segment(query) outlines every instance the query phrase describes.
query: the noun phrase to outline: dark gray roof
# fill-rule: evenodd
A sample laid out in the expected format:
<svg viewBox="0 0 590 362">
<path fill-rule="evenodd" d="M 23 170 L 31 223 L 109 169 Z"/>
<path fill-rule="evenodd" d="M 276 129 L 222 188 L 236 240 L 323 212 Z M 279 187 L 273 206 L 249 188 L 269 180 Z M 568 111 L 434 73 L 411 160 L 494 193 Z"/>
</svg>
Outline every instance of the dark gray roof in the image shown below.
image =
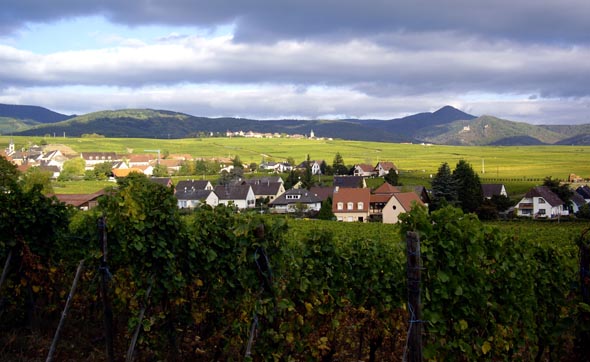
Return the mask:
<svg viewBox="0 0 590 362">
<path fill-rule="evenodd" d="M 178 193 L 181 190 L 187 189 L 204 190 L 209 183 L 209 181 L 205 180 L 181 180 L 183 181 L 178 181 L 178 182 L 175 188 Z"/>
<path fill-rule="evenodd" d="M 203 200 L 207 198 L 214 191 L 210 190 L 206 190 L 188 189 L 185 192 L 184 188 L 183 190 L 178 190 L 175 195 L 178 200 Z"/>
<path fill-rule="evenodd" d="M 333 183 L 334 187 L 350 188 L 359 188 L 363 187 L 363 177 L 361 176 L 334 176 L 334 177 Z"/>
<path fill-rule="evenodd" d="M 330 186 L 311 186 L 310 191 L 323 201 L 327 199 L 329 197 L 333 197 L 334 187 Z"/>
<path fill-rule="evenodd" d="M 582 186 L 581 186 L 576 189 L 576 193 L 577 193 L 584 197 L 584 199 L 590 199 L 590 187 L 586 185 Z"/>
<path fill-rule="evenodd" d="M 322 200 L 314 193 L 306 189 L 290 189 L 269 203 L 271 205 L 285 205 L 299 203 L 307 204 L 312 203 L 321 203 Z M 297 198 L 289 198 L 291 197 L 299 197 Z"/>
<path fill-rule="evenodd" d="M 495 195 L 501 195 L 503 184 L 481 184 L 482 192 L 483 192 L 483 196 L 487 198 L 490 198 Z"/>
<path fill-rule="evenodd" d="M 565 204 L 559 197 L 546 186 L 537 186 L 528 191 L 525 196 L 526 198 L 541 197 L 552 206 L 557 206 Z"/>
<path fill-rule="evenodd" d="M 282 184 L 283 183 L 277 182 L 264 182 L 262 183 L 250 184 L 255 195 L 276 195 L 279 191 Z"/>
<path fill-rule="evenodd" d="M 236 184 L 234 185 L 222 185 L 216 186 L 214 190 L 220 200 L 246 200 L 248 193 L 251 188 L 251 186 L 247 184 Z"/>
<path fill-rule="evenodd" d="M 242 182 L 247 183 L 251 185 L 266 183 L 278 182 L 282 182 L 282 178 L 279 176 L 271 176 L 267 177 L 257 178 L 246 179 Z"/>
<path fill-rule="evenodd" d="M 161 185 L 167 187 L 170 185 L 172 185 L 172 182 L 170 177 L 151 177 L 150 179 L 151 181 Z"/>
<path fill-rule="evenodd" d="M 586 201 L 583 196 L 576 192 L 575 192 L 572 194 L 571 201 L 574 203 L 579 207 L 584 205 L 585 203 L 586 205 Z"/>
</svg>

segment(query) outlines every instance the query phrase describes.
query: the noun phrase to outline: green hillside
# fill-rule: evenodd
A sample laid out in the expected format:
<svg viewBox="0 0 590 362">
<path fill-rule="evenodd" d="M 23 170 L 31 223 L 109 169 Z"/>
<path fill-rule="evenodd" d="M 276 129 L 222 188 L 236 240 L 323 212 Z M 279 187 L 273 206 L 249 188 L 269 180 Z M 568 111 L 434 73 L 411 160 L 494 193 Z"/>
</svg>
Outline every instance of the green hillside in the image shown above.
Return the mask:
<svg viewBox="0 0 590 362">
<path fill-rule="evenodd" d="M 451 123 L 424 129 L 419 133 L 418 138 L 424 141 L 438 144 L 461 145 L 481 145 L 502 144 L 502 140 L 511 139 L 515 142 L 526 139 L 528 140 L 525 144 L 531 144 L 531 140 L 536 140 L 540 143 L 545 144 L 554 144 L 565 137 L 558 133 L 542 127 L 520 122 L 509 121 L 490 116 L 482 116 L 472 120 L 464 121 L 456 121 Z"/>
<path fill-rule="evenodd" d="M 14 118 L 6 117 L 0 117 L 0 134 L 10 134 L 23 131 L 35 126 L 40 123 L 30 120 L 23 120 Z"/>
</svg>

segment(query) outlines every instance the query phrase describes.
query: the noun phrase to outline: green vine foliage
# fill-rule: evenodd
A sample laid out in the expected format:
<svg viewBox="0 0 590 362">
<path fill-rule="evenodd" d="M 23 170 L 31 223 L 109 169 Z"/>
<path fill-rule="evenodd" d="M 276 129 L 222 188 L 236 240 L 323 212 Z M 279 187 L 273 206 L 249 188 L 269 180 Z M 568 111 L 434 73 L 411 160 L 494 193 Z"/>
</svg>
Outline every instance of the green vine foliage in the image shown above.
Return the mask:
<svg viewBox="0 0 590 362">
<path fill-rule="evenodd" d="M 481 223 L 476 216 L 451 207 L 446 207 L 428 215 L 425 209 L 417 208 L 403 217 L 403 231 L 415 230 L 420 233 L 423 268 L 423 316 L 427 337 L 424 355 L 429 360 L 501 360 L 530 359 L 534 355 L 541 357 L 548 353 L 558 354 L 559 348 L 567 344 L 572 335 L 568 327 L 571 323 L 572 304 L 571 299 L 572 285 L 576 279 L 576 248 L 571 246 L 539 244 L 511 237 Z"/>
</svg>

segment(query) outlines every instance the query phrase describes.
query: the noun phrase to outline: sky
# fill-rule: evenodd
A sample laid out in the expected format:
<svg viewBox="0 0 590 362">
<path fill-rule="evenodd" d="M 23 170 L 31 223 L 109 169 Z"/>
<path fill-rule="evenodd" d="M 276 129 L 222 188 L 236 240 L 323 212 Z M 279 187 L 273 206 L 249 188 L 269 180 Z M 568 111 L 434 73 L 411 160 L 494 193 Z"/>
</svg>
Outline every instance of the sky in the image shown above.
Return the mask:
<svg viewBox="0 0 590 362">
<path fill-rule="evenodd" d="M 404 0 L 83 0 L 2 0 L 0 16 L 0 103 L 42 106 L 64 114 L 80 114 L 109 109 L 142 108 L 163 109 L 210 117 L 330 119 L 341 118 L 390 119 L 421 112 L 432 112 L 448 104 L 475 116 L 486 115 L 535 124 L 590 124 L 590 0 Z"/>
</svg>

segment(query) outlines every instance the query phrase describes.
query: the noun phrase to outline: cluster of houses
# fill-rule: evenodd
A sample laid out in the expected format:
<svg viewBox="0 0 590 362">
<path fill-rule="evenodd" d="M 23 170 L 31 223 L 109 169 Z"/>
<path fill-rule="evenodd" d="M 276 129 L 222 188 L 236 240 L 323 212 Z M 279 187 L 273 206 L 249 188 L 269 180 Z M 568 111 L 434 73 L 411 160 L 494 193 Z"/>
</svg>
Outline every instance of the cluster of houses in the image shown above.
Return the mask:
<svg viewBox="0 0 590 362">
<path fill-rule="evenodd" d="M 558 218 L 562 216 L 569 216 L 570 212 L 577 213 L 585 205 L 590 203 L 590 186 L 584 185 L 575 189 L 568 204 L 565 202 L 547 186 L 540 186 L 534 187 L 528 191 L 522 199 L 516 204 L 515 208 L 517 216 L 536 218 Z"/>
<path fill-rule="evenodd" d="M 356 164 L 350 176 L 334 176 L 333 186 L 302 188 L 298 184 L 286 191 L 282 178 L 277 176 L 241 180 L 225 185 L 214 185 L 204 180 L 183 180 L 174 185 L 170 177 L 150 179 L 173 189 L 180 209 L 190 209 L 206 204 L 211 206 L 230 205 L 242 210 L 254 208 L 258 205 L 266 205 L 270 213 L 318 213 L 323 203 L 329 197 L 332 201 L 332 211 L 338 221 L 376 221 L 386 223 L 397 223 L 400 214 L 408 211 L 415 205 L 429 205 L 429 194 L 423 186 L 401 188 L 384 183 L 374 191 L 367 187 L 365 180 L 370 177 L 383 177 L 391 171 L 399 172 L 393 162 L 378 162 L 375 166 L 368 164 Z M 568 205 L 547 187 L 537 186 L 528 191 L 514 208 L 514 215 L 535 218 L 554 218 L 578 212 L 583 205 L 590 203 L 590 186 L 577 187 Z M 81 152 L 78 157 L 84 159 L 87 171 L 104 162 L 111 163 L 113 175 L 118 178 L 136 172 L 151 176 L 156 164 L 164 165 L 171 174 L 178 171 L 184 161 L 192 159 L 190 155 L 177 155 L 161 160 L 160 155 L 132 154 L 123 157 L 113 152 Z M 33 146 L 26 151 L 16 151 L 12 142 L 3 154 L 23 171 L 30 167 L 36 167 L 50 172 L 56 179 L 68 158 L 58 150 L 43 152 L 42 147 Z M 323 161 L 303 161 L 299 166 L 293 166 L 286 162 L 262 162 L 260 169 L 277 173 L 289 172 L 294 169 L 305 169 L 309 166 L 313 175 L 321 175 Z M 55 195 L 62 201 L 82 209 L 92 208 L 103 191 L 88 195 Z M 509 196 L 503 184 L 482 184 L 482 189 L 485 199 L 495 195 Z M 228 169 L 221 167 L 220 172 Z"/>
</svg>

